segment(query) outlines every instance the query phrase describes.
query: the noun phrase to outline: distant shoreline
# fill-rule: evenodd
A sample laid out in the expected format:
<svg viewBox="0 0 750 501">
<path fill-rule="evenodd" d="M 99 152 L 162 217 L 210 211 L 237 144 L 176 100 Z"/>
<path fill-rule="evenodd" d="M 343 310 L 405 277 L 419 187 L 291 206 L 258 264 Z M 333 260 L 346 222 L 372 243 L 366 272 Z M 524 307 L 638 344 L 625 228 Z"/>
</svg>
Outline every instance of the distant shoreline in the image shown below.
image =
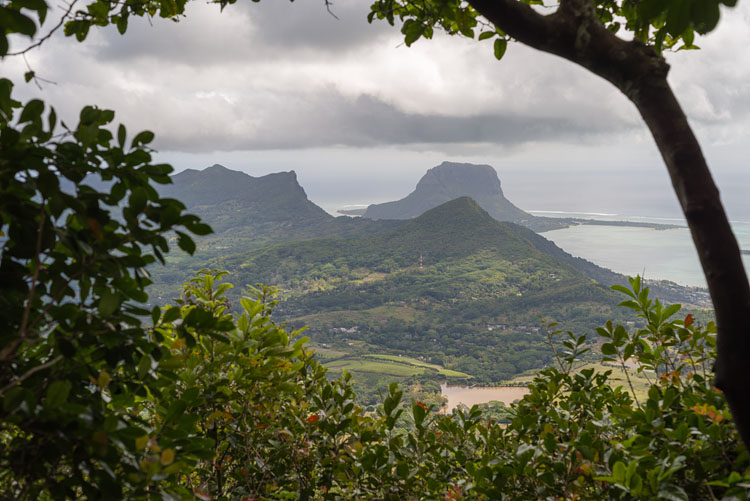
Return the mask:
<svg viewBox="0 0 750 501">
<path fill-rule="evenodd" d="M 623 226 L 630 227 L 651 228 L 657 230 L 664 230 L 686 228 L 686 227 L 682 225 L 658 223 L 646 222 L 627 221 L 623 220 L 619 221 L 614 221 L 590 219 L 574 218 L 568 218 L 578 224 L 598 225 L 605 226 Z"/>
<path fill-rule="evenodd" d="M 541 233 L 558 229 L 563 229 L 567 227 L 578 225 L 622 226 L 628 227 L 651 228 L 657 230 L 662 230 L 686 228 L 682 225 L 636 221 L 620 220 L 614 221 L 582 218 L 560 217 L 534 216 L 539 220 L 545 220 L 554 223 L 551 227 L 536 231 Z M 364 208 L 338 209 L 336 212 L 341 215 L 357 217 L 362 217 L 368 208 Z"/>
</svg>

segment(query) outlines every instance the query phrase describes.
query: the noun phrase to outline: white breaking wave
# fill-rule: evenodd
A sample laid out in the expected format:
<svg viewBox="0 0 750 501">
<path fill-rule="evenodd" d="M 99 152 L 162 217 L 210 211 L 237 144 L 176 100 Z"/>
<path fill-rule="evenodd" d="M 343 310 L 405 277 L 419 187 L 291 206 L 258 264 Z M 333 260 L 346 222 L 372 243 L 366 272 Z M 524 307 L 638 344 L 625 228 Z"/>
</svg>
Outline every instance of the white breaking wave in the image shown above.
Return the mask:
<svg viewBox="0 0 750 501">
<path fill-rule="evenodd" d="M 534 214 L 558 214 L 581 215 L 586 215 L 608 217 L 613 217 L 618 216 L 618 214 L 612 213 L 603 213 L 581 212 L 558 211 L 540 210 L 528 210 L 527 212 Z"/>
</svg>

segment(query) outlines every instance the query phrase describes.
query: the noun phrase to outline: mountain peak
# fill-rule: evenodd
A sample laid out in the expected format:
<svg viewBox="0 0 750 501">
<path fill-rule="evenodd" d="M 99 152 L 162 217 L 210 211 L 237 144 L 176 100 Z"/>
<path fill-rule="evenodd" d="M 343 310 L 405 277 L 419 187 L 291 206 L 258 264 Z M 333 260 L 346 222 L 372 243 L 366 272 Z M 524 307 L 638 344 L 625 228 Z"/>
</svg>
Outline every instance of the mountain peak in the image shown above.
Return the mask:
<svg viewBox="0 0 750 501">
<path fill-rule="evenodd" d="M 429 253 L 432 257 L 467 256 L 483 249 L 490 249 L 501 252 L 508 258 L 519 259 L 529 255 L 530 243 L 519 235 L 518 230 L 524 230 L 518 226 L 498 221 L 493 218 L 472 198 L 464 196 L 450 201 L 431 209 L 392 232 L 387 238 L 388 244 L 412 246 L 416 251 Z"/>
<path fill-rule="evenodd" d="M 301 221 L 323 221 L 333 218 L 308 199 L 304 189 L 299 185 L 295 171 L 273 173 L 255 178 L 243 172 L 229 169 L 219 164 L 215 164 L 200 171 L 185 171 L 173 177 L 173 184 L 167 185 L 161 190 L 163 195 L 180 199 L 191 210 L 195 211 L 218 231 L 246 225 L 250 220 L 253 224 L 274 221 L 278 222 Z"/>
<path fill-rule="evenodd" d="M 489 165 L 483 164 L 459 163 L 445 161 L 438 166 L 429 169 L 419 182 L 416 190 L 429 188 L 437 189 L 453 198 L 466 195 L 474 196 L 482 194 L 499 196 L 503 196 L 500 180 L 495 169 Z"/>
<path fill-rule="evenodd" d="M 493 230 L 499 223 L 494 219 L 471 197 L 463 196 L 442 204 L 425 212 L 407 224 L 404 228 L 411 228 L 406 231 L 428 231 L 436 234 L 449 233 L 453 235 L 468 232 L 472 233 L 483 228 L 493 227 Z"/>
<path fill-rule="evenodd" d="M 456 163 L 447 161 L 428 170 L 418 183 L 414 191 L 403 199 L 387 203 L 370 205 L 363 217 L 374 219 L 410 219 L 418 216 L 428 210 L 454 199 L 464 196 L 471 197 L 496 220 L 516 222 L 532 219 L 530 215 L 515 206 L 503 196 L 500 180 L 494 168 L 485 164 Z"/>
<path fill-rule="evenodd" d="M 492 221 L 491 216 L 472 198 L 468 196 L 463 196 L 447 202 L 427 211 L 415 219 L 416 223 L 422 220 L 435 219 L 439 219 L 443 221 L 454 218 L 457 215 L 464 215 L 476 218 L 480 218 Z"/>
</svg>

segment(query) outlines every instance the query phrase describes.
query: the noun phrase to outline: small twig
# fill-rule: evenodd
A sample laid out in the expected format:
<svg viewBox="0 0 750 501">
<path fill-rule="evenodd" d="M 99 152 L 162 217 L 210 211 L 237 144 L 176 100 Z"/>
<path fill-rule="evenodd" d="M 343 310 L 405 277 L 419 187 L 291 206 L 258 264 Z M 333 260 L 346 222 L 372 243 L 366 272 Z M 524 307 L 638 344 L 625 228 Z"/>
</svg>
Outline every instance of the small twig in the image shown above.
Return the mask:
<svg viewBox="0 0 750 501">
<path fill-rule="evenodd" d="M 32 368 L 23 375 L 18 377 L 12 381 L 0 390 L 0 395 L 4 394 L 5 392 L 34 374 L 51 366 L 60 361 L 64 357 L 61 355 L 57 356 L 44 364 L 36 366 Z"/>
<path fill-rule="evenodd" d="M 71 276 L 63 285 L 51 300 L 39 314 L 32 323 L 29 327 L 29 329 L 33 329 L 49 310 L 50 308 L 60 300 L 68 286 L 71 282 L 78 278 L 83 274 L 83 270 L 79 270 L 79 271 Z"/>
<path fill-rule="evenodd" d="M 636 395 L 632 382 L 626 366 L 625 361 L 622 355 L 618 349 L 618 356 L 620 360 L 622 370 L 625 375 L 634 400 L 637 404 L 638 408 L 642 410 L 640 403 Z"/>
<path fill-rule="evenodd" d="M 39 90 L 42 90 L 41 82 L 47 83 L 53 85 L 57 85 L 57 82 L 56 82 L 37 76 L 35 72 L 28 61 L 26 54 L 21 54 L 29 72 L 33 76 L 31 77 Z"/>
<path fill-rule="evenodd" d="M 331 0 L 324 0 L 326 9 L 329 14 L 334 18 L 338 20 L 340 19 L 334 14 L 334 12 L 332 10 L 332 6 L 333 4 Z"/>
<path fill-rule="evenodd" d="M 548 341 L 548 345 L 549 345 L 557 362 L 560 367 L 561 371 L 564 371 L 566 375 L 570 372 L 570 365 L 566 371 L 564 365 L 561 360 L 552 340 L 552 335 L 549 331 L 549 326 L 544 326 L 545 332 L 547 336 Z"/>
<path fill-rule="evenodd" d="M 15 353 L 18 348 L 26 339 L 27 329 L 27 325 L 38 279 L 40 267 L 40 259 L 43 229 L 45 217 L 45 210 L 42 205 L 38 227 L 38 231 L 36 243 L 35 254 L 33 261 L 33 266 L 34 270 L 32 276 L 31 286 L 27 298 L 18 332 L 18 338 L 11 344 L 0 351 L 0 360 L 5 360 L 11 358 Z"/>
<path fill-rule="evenodd" d="M 11 56 L 22 55 L 37 47 L 41 45 L 47 40 L 61 27 L 65 24 L 65 22 L 70 15 L 77 1 L 78 0 L 73 0 L 69 5 L 66 10 L 61 17 L 59 21 L 47 34 L 36 42 L 22 50 L 15 52 L 5 54 Z"/>
<path fill-rule="evenodd" d="M 33 298 L 35 291 L 39 274 L 40 264 L 40 259 L 42 239 L 45 217 L 45 212 L 44 205 L 42 205 L 38 225 L 35 256 L 33 262 L 34 269 L 32 277 L 32 281 L 22 318 L 21 326 L 19 328 L 19 337 L 24 338 L 26 333 L 26 328 Z"/>
</svg>

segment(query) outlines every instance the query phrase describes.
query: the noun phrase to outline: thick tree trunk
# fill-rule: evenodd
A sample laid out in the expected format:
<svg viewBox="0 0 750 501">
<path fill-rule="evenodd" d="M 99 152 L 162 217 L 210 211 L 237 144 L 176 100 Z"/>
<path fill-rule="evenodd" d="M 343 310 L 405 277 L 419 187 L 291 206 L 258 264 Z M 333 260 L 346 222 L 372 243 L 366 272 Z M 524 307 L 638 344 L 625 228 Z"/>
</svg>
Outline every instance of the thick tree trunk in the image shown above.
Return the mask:
<svg viewBox="0 0 750 501">
<path fill-rule="evenodd" d="M 624 41 L 605 29 L 596 17 L 590 0 L 562 0 L 556 13 L 544 16 L 516 0 L 468 0 L 474 8 L 495 25 L 524 44 L 565 58 L 584 67 L 615 85 L 634 103 L 650 130 L 665 162 L 674 188 L 686 218 L 705 274 L 715 310 L 718 329 L 718 356 L 715 367 L 716 374 L 715 385 L 725 393 L 736 425 L 746 445 L 750 448 L 750 372 L 746 368 L 750 361 L 750 327 L 745 318 L 750 316 L 750 291 L 739 248 L 720 200 L 719 192 L 713 180 L 698 142 L 667 81 L 668 66 L 662 57 L 638 41 Z"/>
</svg>

